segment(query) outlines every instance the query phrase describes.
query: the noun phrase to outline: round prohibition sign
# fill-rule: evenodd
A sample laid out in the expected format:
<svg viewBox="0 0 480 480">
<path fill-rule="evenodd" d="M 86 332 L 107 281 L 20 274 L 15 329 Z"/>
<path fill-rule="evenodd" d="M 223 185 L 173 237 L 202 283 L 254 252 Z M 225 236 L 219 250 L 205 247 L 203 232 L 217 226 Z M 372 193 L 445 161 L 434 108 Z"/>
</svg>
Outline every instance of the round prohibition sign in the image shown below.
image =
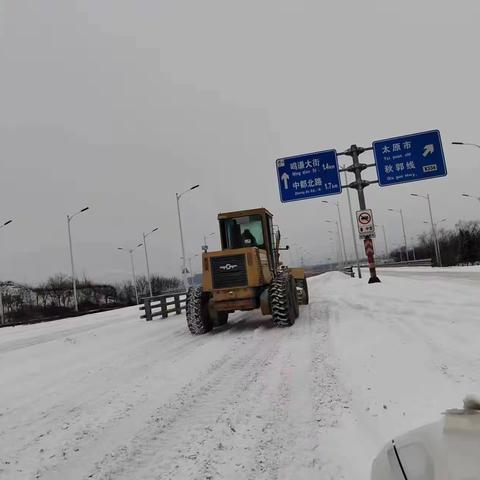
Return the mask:
<svg viewBox="0 0 480 480">
<path fill-rule="evenodd" d="M 371 222 L 371 216 L 370 214 L 365 212 L 359 215 L 358 219 L 361 224 L 365 225 Z"/>
</svg>

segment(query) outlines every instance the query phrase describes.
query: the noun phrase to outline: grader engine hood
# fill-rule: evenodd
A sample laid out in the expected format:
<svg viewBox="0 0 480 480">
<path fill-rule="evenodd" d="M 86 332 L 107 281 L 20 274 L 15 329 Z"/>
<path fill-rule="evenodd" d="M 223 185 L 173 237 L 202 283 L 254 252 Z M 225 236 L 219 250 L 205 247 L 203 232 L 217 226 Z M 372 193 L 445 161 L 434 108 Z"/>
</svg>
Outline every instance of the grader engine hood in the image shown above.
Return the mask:
<svg viewBox="0 0 480 480">
<path fill-rule="evenodd" d="M 272 275 L 269 269 L 268 261 L 266 252 L 255 247 L 247 247 L 249 248 L 232 249 L 214 252 L 203 253 L 203 290 L 207 292 L 213 292 L 214 295 L 219 294 L 221 290 L 227 289 L 231 290 L 248 288 L 261 286 L 271 281 Z"/>
</svg>

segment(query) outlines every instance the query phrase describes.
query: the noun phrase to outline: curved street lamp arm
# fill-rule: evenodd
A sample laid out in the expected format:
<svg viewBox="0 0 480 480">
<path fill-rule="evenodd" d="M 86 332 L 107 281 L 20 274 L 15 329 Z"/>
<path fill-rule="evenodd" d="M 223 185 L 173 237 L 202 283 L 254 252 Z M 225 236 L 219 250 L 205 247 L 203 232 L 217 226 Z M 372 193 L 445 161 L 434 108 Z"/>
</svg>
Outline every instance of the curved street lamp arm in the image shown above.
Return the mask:
<svg viewBox="0 0 480 480">
<path fill-rule="evenodd" d="M 450 142 L 454 145 L 461 145 L 474 146 L 478 148 L 480 148 L 480 145 L 478 144 L 467 142 L 460 142 L 456 141 L 454 142 Z"/>
<path fill-rule="evenodd" d="M 88 206 L 86 207 L 85 207 L 75 213 L 71 215 L 67 215 L 67 218 L 69 221 L 79 214 L 84 212 L 90 209 L 90 207 Z"/>
</svg>

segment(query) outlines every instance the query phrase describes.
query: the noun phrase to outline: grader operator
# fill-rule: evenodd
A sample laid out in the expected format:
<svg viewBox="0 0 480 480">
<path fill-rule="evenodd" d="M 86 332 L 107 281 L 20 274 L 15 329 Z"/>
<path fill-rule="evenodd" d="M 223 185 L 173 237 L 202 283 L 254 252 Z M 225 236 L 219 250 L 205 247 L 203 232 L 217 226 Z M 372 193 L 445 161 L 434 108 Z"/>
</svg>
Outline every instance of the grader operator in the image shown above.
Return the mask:
<svg viewBox="0 0 480 480">
<path fill-rule="evenodd" d="M 280 231 L 274 232 L 272 214 L 264 208 L 247 210 L 218 214 L 222 250 L 213 252 L 204 252 L 202 256 L 202 265 L 203 275 L 201 287 L 191 287 L 187 294 L 186 310 L 187 324 L 191 334 L 203 334 L 209 332 L 215 326 L 226 324 L 229 314 L 237 310 L 246 311 L 260 308 L 263 315 L 271 315 L 275 326 L 284 327 L 293 325 L 299 313 L 299 304 L 308 304 L 308 289 L 304 270 L 300 268 L 290 269 L 280 265 Z"/>
</svg>

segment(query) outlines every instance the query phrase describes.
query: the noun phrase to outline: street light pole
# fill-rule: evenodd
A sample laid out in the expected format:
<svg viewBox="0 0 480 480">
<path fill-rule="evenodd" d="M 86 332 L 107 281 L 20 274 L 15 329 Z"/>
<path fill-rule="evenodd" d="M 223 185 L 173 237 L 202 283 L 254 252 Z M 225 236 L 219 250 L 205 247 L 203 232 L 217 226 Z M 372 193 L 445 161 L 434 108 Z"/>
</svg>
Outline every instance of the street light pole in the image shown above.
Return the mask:
<svg viewBox="0 0 480 480">
<path fill-rule="evenodd" d="M 441 268 L 442 267 L 442 263 L 440 249 L 436 230 L 435 225 L 433 219 L 433 217 L 431 205 L 429 194 L 427 194 L 427 199 L 429 210 L 430 217 L 433 231 L 434 239 L 436 244 L 437 250 L 437 256 L 438 264 Z"/>
<path fill-rule="evenodd" d="M 384 225 L 374 225 L 377 227 L 381 227 L 383 232 L 384 243 L 385 247 L 385 258 L 386 260 L 389 256 L 388 246 L 387 241 L 385 227 Z"/>
<path fill-rule="evenodd" d="M 478 197 L 476 196 L 463 193 L 464 194 L 460 194 L 464 197 L 472 198 L 475 199 L 480 202 L 480 197 Z"/>
<path fill-rule="evenodd" d="M 149 291 L 150 297 L 152 297 L 153 296 L 151 283 L 151 279 L 149 266 L 149 262 L 147 250 L 147 245 L 146 238 L 151 234 L 158 230 L 158 226 L 151 231 L 147 234 L 143 233 L 143 243 L 145 254 L 146 266 L 147 272 L 147 276 Z"/>
<path fill-rule="evenodd" d="M 3 300 L 3 296 L 2 287 L 0 283 L 0 324 L 5 324 L 5 314 Z M 14 220 L 9 220 L 0 225 L 0 229 L 10 224 Z"/>
<path fill-rule="evenodd" d="M 442 264 L 440 251 L 435 225 L 433 220 L 433 216 L 431 206 L 430 197 L 428 193 L 426 196 L 418 194 L 410 194 L 411 196 L 418 197 L 422 198 L 427 200 L 429 212 L 432 231 L 432 235 L 434 243 L 434 246 L 437 263 L 438 266 L 442 267 Z"/>
<path fill-rule="evenodd" d="M 412 236 L 410 239 L 411 241 L 413 257 L 413 260 L 416 261 L 416 257 L 415 246 L 414 239 Z"/>
<path fill-rule="evenodd" d="M 135 270 L 134 263 L 133 254 L 133 250 L 130 250 L 129 252 L 130 256 L 132 272 L 133 282 L 135 291 L 136 299 L 136 304 L 138 305 L 139 303 L 138 290 L 137 286 Z"/>
<path fill-rule="evenodd" d="M 400 214 L 401 218 L 404 241 L 406 256 L 407 261 L 409 261 L 409 254 L 407 242 L 407 238 L 405 230 L 405 225 L 404 220 L 403 211 L 404 210 L 400 209 Z"/>
<path fill-rule="evenodd" d="M 333 270 L 333 258 L 331 258 L 336 255 L 336 267 L 338 268 L 340 261 L 340 254 L 338 242 L 337 244 L 332 237 L 329 237 L 330 245 L 332 253 L 332 257 L 329 257 L 332 261 L 331 270 Z M 334 231 L 329 231 L 327 232 L 333 235 L 334 235 Z"/>
<path fill-rule="evenodd" d="M 344 250 L 342 253 L 341 240 L 340 231 L 338 221 L 326 220 L 324 221 L 327 223 L 335 223 L 337 232 L 338 245 L 338 249 L 340 253 L 339 258 L 340 256 L 343 260 L 343 262 L 341 263 L 345 264 L 346 260 L 345 256 L 344 255 Z"/>
<path fill-rule="evenodd" d="M 207 235 L 203 235 L 204 241 L 202 249 L 205 252 L 209 251 L 208 250 L 207 237 L 209 237 L 215 235 L 215 232 L 212 232 Z"/>
<path fill-rule="evenodd" d="M 134 248 L 127 249 L 125 248 L 119 247 L 116 249 L 123 251 L 128 252 L 130 256 L 131 267 L 132 273 L 133 284 L 135 293 L 136 301 L 137 306 L 139 304 L 139 300 L 137 284 L 136 277 L 134 262 L 133 254 L 134 250 L 144 245 L 141 243 Z"/>
<path fill-rule="evenodd" d="M 454 145 L 461 145 L 474 146 L 478 148 L 480 148 L 480 146 L 479 144 L 463 142 L 453 141 L 455 142 L 450 142 Z"/>
<path fill-rule="evenodd" d="M 70 225 L 71 221 L 75 216 L 88 210 L 91 207 L 85 207 L 72 215 L 67 215 L 67 225 L 69 241 L 69 246 L 71 266 L 72 280 L 75 312 L 78 312 L 78 302 L 76 286 L 76 280 L 74 264 L 73 251 L 72 244 L 71 229 Z"/>
<path fill-rule="evenodd" d="M 342 222 L 339 203 L 337 200 L 336 202 L 332 202 L 337 208 L 339 222 L 341 235 L 341 239 L 343 251 L 343 256 L 345 264 L 347 261 L 347 256 L 345 244 L 343 227 Z M 330 204 L 330 202 L 322 199 L 322 203 L 325 203 Z"/>
<path fill-rule="evenodd" d="M 192 258 L 197 257 L 198 257 L 198 254 L 196 254 L 194 255 L 189 257 L 188 262 L 189 260 L 190 278 L 190 282 L 192 286 L 193 284 L 193 280 L 194 280 L 192 264 Z"/>
<path fill-rule="evenodd" d="M 409 258 L 409 254 L 408 250 L 407 239 L 405 230 L 405 226 L 402 208 L 398 210 L 389 208 L 388 210 L 392 212 L 396 212 L 400 214 L 401 218 L 402 228 L 403 232 L 405 251 L 406 259 L 408 262 Z"/>
<path fill-rule="evenodd" d="M 189 287 L 186 272 L 187 268 L 186 265 L 186 261 L 184 241 L 182 226 L 180 208 L 180 198 L 186 193 L 199 187 L 199 184 L 193 186 L 181 193 L 176 193 L 177 209 L 179 225 L 180 236 L 182 253 L 182 276 L 185 290 L 188 290 Z"/>
<path fill-rule="evenodd" d="M 332 237 L 329 237 L 329 239 L 332 243 L 332 246 L 336 247 L 334 248 L 337 258 L 337 267 L 340 265 L 341 261 L 341 249 L 340 245 L 338 241 L 338 229 L 336 233 L 330 230 L 326 231 L 332 235 L 332 236 L 336 234 L 337 238 L 337 241 L 335 242 Z"/>
</svg>

